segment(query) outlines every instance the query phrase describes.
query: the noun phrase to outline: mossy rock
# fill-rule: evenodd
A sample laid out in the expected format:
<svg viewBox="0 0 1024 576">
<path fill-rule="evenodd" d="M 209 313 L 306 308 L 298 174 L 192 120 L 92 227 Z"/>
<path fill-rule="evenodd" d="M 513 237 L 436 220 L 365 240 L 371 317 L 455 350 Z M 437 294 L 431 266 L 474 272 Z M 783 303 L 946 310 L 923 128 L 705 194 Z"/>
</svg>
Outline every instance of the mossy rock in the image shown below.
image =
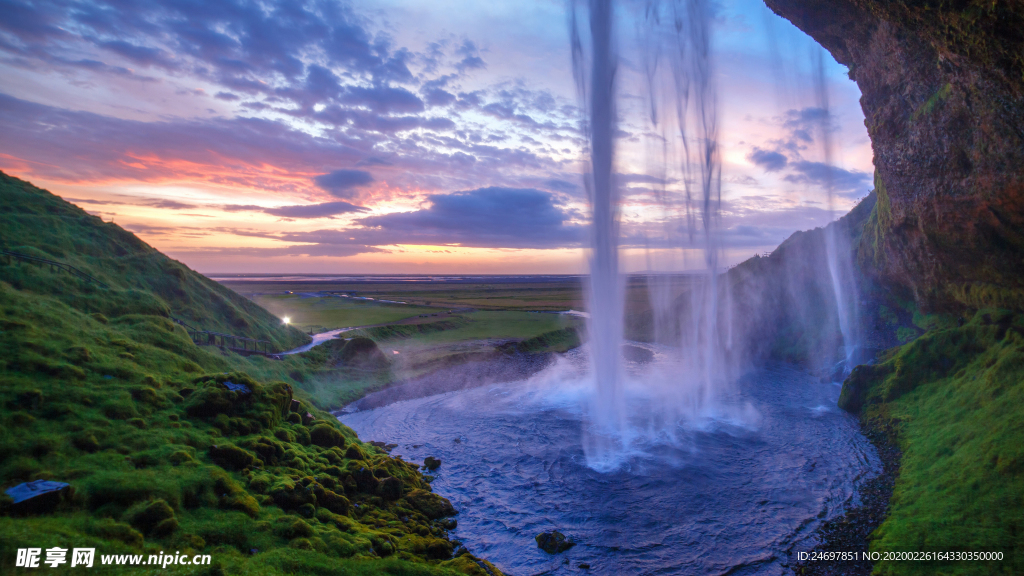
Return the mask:
<svg viewBox="0 0 1024 576">
<path fill-rule="evenodd" d="M 411 508 L 419 511 L 432 520 L 436 520 L 444 517 L 453 516 L 457 513 L 449 500 L 431 492 L 422 489 L 418 489 L 406 494 L 404 498 Z"/>
<path fill-rule="evenodd" d="M 162 499 L 145 502 L 141 502 L 133 506 L 125 513 L 124 518 L 127 522 L 140 531 L 144 533 L 149 533 L 153 531 L 156 526 L 168 520 L 173 520 L 175 517 L 174 511 L 168 503 Z"/>
<path fill-rule="evenodd" d="M 278 518 L 275 522 L 273 529 L 274 533 L 286 539 L 305 538 L 312 537 L 315 533 L 311 525 L 301 518 L 290 515 Z"/>
<path fill-rule="evenodd" d="M 460 548 L 460 553 L 454 559 L 445 561 L 438 564 L 440 567 L 453 569 L 462 574 L 469 576 L 505 576 L 496 566 L 485 560 L 477 557 L 465 551 L 465 548 Z"/>
<path fill-rule="evenodd" d="M 345 496 L 338 494 L 332 490 L 324 488 L 317 494 L 317 504 L 335 514 L 342 515 L 348 515 L 350 510 L 350 502 Z"/>
<path fill-rule="evenodd" d="M 374 474 L 373 470 L 367 467 L 362 466 L 352 472 L 351 476 L 354 478 L 359 491 L 369 493 L 375 493 L 379 484 L 379 481 Z"/>
<path fill-rule="evenodd" d="M 279 460 L 284 457 L 286 450 L 282 443 L 268 437 L 260 436 L 261 437 L 250 438 L 240 442 L 239 445 L 244 448 L 253 451 L 266 465 L 276 465 Z"/>
<path fill-rule="evenodd" d="M 446 560 L 451 559 L 453 552 L 453 545 L 449 540 L 435 539 L 427 546 L 426 554 L 429 559 L 438 560 Z"/>
<path fill-rule="evenodd" d="M 867 398 L 868 392 L 874 384 L 887 376 L 891 371 L 887 365 L 857 365 L 843 383 L 841 394 L 837 403 L 839 408 L 854 414 L 859 413 Z"/>
<path fill-rule="evenodd" d="M 276 505 L 284 510 L 295 510 L 306 504 L 316 505 L 316 497 L 313 490 L 287 480 L 282 480 L 269 489 L 269 494 Z"/>
<path fill-rule="evenodd" d="M 251 453 L 230 443 L 211 446 L 208 452 L 210 459 L 222 467 L 229 470 L 241 470 L 252 467 L 256 462 L 256 457 Z"/>
<path fill-rule="evenodd" d="M 353 443 L 347 449 L 345 453 L 345 458 L 352 460 L 365 460 L 366 456 L 362 450 L 359 446 Z"/>
<path fill-rule="evenodd" d="M 91 533 L 105 539 L 119 541 L 133 547 L 141 547 L 144 541 L 143 535 L 131 526 L 127 524 L 115 522 L 111 519 L 107 518 L 91 525 L 88 530 Z"/>
<path fill-rule="evenodd" d="M 337 447 L 345 447 L 345 442 L 344 437 L 336 427 L 326 423 L 320 423 L 315 425 L 309 430 L 310 440 L 312 444 L 326 448 Z"/>
<path fill-rule="evenodd" d="M 404 490 L 404 486 L 401 480 L 393 477 L 388 477 L 381 480 L 377 489 L 377 493 L 383 498 L 388 501 L 395 501 L 402 497 Z"/>
</svg>

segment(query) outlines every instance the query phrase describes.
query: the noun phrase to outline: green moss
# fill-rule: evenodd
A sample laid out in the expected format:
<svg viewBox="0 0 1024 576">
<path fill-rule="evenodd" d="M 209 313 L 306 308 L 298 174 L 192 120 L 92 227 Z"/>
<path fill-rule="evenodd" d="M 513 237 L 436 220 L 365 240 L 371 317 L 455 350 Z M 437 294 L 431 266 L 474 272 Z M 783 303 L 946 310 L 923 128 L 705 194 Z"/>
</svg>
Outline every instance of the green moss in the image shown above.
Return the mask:
<svg viewBox="0 0 1024 576">
<path fill-rule="evenodd" d="M 567 327 L 561 329 L 544 333 L 518 342 L 505 345 L 499 348 L 502 352 L 511 353 L 524 353 L 565 352 L 579 346 L 581 342 L 578 329 L 574 327 Z"/>
<path fill-rule="evenodd" d="M 1024 429 L 1019 420 L 1020 406 L 1024 403 L 1024 318 L 1004 311 L 982 310 L 962 326 L 938 328 L 893 351 L 879 365 L 857 367 L 844 385 L 840 404 L 870 421 L 897 430 L 903 458 L 887 518 L 874 534 L 870 549 L 878 551 L 1003 551 L 1003 562 L 892 562 L 876 564 L 876 572 L 884 574 L 966 574 L 1019 573 L 1024 571 L 1024 448 Z"/>
<path fill-rule="evenodd" d="M 870 215 L 864 225 L 864 230 L 861 235 L 857 250 L 857 258 L 859 266 L 863 270 L 882 269 L 885 257 L 884 248 L 884 239 L 892 224 L 891 201 L 882 178 L 876 168 L 874 176 L 874 194 L 876 199 Z"/>
<path fill-rule="evenodd" d="M 948 98 L 952 91 L 952 85 L 948 83 L 939 89 L 915 110 L 910 120 L 915 121 L 920 117 L 929 114 L 938 106 Z"/>
</svg>

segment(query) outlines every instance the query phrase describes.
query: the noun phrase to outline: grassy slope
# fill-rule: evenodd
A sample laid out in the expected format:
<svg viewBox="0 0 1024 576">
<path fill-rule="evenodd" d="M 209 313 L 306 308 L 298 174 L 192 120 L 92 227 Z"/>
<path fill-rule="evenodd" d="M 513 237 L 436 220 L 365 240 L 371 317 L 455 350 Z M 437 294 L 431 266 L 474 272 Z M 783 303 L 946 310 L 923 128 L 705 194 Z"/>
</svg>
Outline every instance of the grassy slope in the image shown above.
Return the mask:
<svg viewBox="0 0 1024 576">
<path fill-rule="evenodd" d="M 1004 562 L 878 562 L 875 571 L 882 574 L 979 574 L 1024 572 L 1024 425 L 1019 417 L 1024 400 L 1024 318 L 1004 312 L 982 311 L 962 326 L 950 321 L 911 342 L 887 352 L 885 361 L 875 366 L 859 366 L 844 385 L 840 406 L 861 414 L 871 428 L 893 429 L 904 454 L 887 517 L 873 535 L 872 551 L 998 551 L 1004 553 Z"/>
<path fill-rule="evenodd" d="M 48 270 L 25 264 L 5 268 L 3 280 L 18 289 L 44 290 L 78 309 L 115 316 L 131 313 L 178 317 L 199 328 L 272 341 L 276 350 L 289 349 L 308 340 L 297 329 L 283 327 L 279 319 L 233 291 L 190 270 L 182 264 L 167 257 L 115 224 L 106 222 L 43 190 L 0 172 L 0 248 L 71 264 L 112 287 L 113 291 L 102 291 L 63 272 L 50 275 Z"/>
<path fill-rule="evenodd" d="M 329 368 L 329 354 L 309 354 L 279 362 L 259 357 L 246 358 L 193 344 L 185 332 L 166 317 L 168 309 L 208 326 L 272 339 L 282 347 L 303 341 L 299 333 L 285 329 L 268 313 L 169 260 L 127 232 L 86 215 L 45 192 L 4 175 L 0 231 L 8 248 L 71 263 L 112 285 L 108 291 L 48 269 L 0 262 L 0 483 L 5 488 L 30 479 L 52 479 L 71 483 L 74 493 L 58 511 L 33 517 L 12 516 L 11 500 L 0 496 L 0 573 L 13 570 L 14 548 L 96 546 L 97 554 L 142 553 L 175 550 L 212 554 L 216 565 L 211 570 L 176 567 L 178 573 L 315 574 L 484 574 L 470 555 L 448 560 L 452 546 L 438 517 L 442 505 L 416 468 L 360 442 L 352 431 L 306 402 L 300 412 L 310 411 L 318 418 L 304 424 L 300 415 L 289 410 L 293 396 L 306 397 L 286 381 Z M 228 391 L 223 381 L 247 384 L 252 394 Z M 123 572 L 137 574 L 145 569 L 124 567 Z"/>
</svg>

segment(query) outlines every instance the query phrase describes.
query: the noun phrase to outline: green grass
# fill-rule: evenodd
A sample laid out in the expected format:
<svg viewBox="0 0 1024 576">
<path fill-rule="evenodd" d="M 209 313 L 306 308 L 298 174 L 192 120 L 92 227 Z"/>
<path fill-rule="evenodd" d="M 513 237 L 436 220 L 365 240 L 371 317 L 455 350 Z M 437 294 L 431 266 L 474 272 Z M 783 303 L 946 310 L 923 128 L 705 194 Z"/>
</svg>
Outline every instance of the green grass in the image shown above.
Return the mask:
<svg viewBox="0 0 1024 576">
<path fill-rule="evenodd" d="M 438 512 L 445 507 L 414 464 L 395 459 L 362 441 L 312 400 L 320 385 L 357 373 L 367 381 L 386 378 L 390 367 L 374 344 L 365 340 L 340 341 L 279 361 L 198 346 L 168 316 L 173 313 L 203 326 L 269 339 L 282 349 L 306 340 L 298 330 L 284 327 L 267 311 L 165 257 L 120 228 L 102 222 L 26 183 L 0 175 L 0 232 L 7 247 L 74 264 L 111 285 L 107 291 L 64 273 L 0 260 L 0 486 L 6 488 L 28 480 L 49 479 L 70 483 L 73 491 L 56 510 L 22 517 L 6 494 L 0 497 L 0 574 L 12 572 L 17 547 L 95 547 L 98 554 L 157 554 L 160 550 L 213 555 L 214 567 L 175 567 L 179 574 L 484 574 L 471 556 L 450 559 L 452 546 Z M 105 569 L 106 573 L 149 574 L 154 568 Z M 227 381 L 247 386 L 247 393 L 228 389 Z M 66 565 L 52 573 L 81 572 Z"/>
<path fill-rule="evenodd" d="M 560 314 L 502 311 L 477 311 L 459 315 L 467 321 L 456 328 L 422 335 L 411 338 L 409 344 L 434 344 L 463 341 L 489 339 L 525 339 L 565 327 L 574 321 L 572 317 Z"/>
<path fill-rule="evenodd" d="M 298 294 L 259 294 L 253 300 L 279 318 L 289 317 L 293 325 L 301 329 L 312 328 L 317 331 L 324 331 L 338 328 L 392 323 L 421 315 L 442 312 L 439 308 L 409 305 L 397 305 L 344 298 L 332 295 L 321 297 L 311 297 Z"/>
<path fill-rule="evenodd" d="M 876 574 L 1024 574 L 1024 421 L 1020 418 L 1024 399 L 1024 317 L 991 310 L 978 312 L 972 320 L 959 327 L 950 322 L 889 353 L 885 361 L 876 366 L 858 367 L 844 385 L 841 406 L 860 410 L 867 422 L 895 428 L 903 456 L 887 519 L 874 533 L 871 551 L 1003 551 L 1003 562 L 878 562 Z"/>
<path fill-rule="evenodd" d="M 542 311 L 561 311 L 571 309 L 581 310 L 584 305 L 582 287 L 578 279 L 565 279 L 555 278 L 547 282 L 537 282 L 498 284 L 494 283 L 436 283 L 416 282 L 394 283 L 372 283 L 335 281 L 329 282 L 306 281 L 300 282 L 279 282 L 225 280 L 223 284 L 244 295 L 277 294 L 287 291 L 300 292 L 331 292 L 352 294 L 367 297 L 406 302 L 410 305 L 444 308 L 472 308 L 485 310 Z"/>
</svg>

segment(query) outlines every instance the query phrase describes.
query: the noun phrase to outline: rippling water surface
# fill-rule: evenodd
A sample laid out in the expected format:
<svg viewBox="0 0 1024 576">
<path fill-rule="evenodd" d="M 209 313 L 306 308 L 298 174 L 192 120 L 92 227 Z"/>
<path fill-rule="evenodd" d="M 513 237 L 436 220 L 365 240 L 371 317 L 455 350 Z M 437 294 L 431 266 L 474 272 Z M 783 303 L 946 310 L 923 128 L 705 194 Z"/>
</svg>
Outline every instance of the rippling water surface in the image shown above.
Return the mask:
<svg viewBox="0 0 1024 576">
<path fill-rule="evenodd" d="M 787 550 L 806 547 L 819 521 L 833 515 L 853 496 L 855 485 L 879 470 L 877 456 L 850 416 L 834 407 L 840 388 L 788 367 L 778 366 L 746 376 L 723 405 L 741 406 L 756 418 L 706 417 L 697 422 L 657 422 L 657 430 L 639 430 L 621 464 L 609 473 L 588 468 L 582 446 L 584 420 L 577 391 L 550 378 L 488 386 L 400 402 L 380 408 L 344 415 L 341 419 L 364 439 L 399 444 L 392 453 L 414 462 L 433 455 L 444 461 L 433 483 L 434 491 L 450 499 L 460 512 L 454 534 L 471 552 L 486 558 L 511 575 L 549 574 L 786 574 Z M 577 540 L 577 547 L 554 557 L 538 549 L 533 536 L 554 528 Z M 655 426 L 641 418 L 632 423 L 639 428 Z M 582 562 L 592 566 L 587 572 L 577 567 Z"/>
</svg>

